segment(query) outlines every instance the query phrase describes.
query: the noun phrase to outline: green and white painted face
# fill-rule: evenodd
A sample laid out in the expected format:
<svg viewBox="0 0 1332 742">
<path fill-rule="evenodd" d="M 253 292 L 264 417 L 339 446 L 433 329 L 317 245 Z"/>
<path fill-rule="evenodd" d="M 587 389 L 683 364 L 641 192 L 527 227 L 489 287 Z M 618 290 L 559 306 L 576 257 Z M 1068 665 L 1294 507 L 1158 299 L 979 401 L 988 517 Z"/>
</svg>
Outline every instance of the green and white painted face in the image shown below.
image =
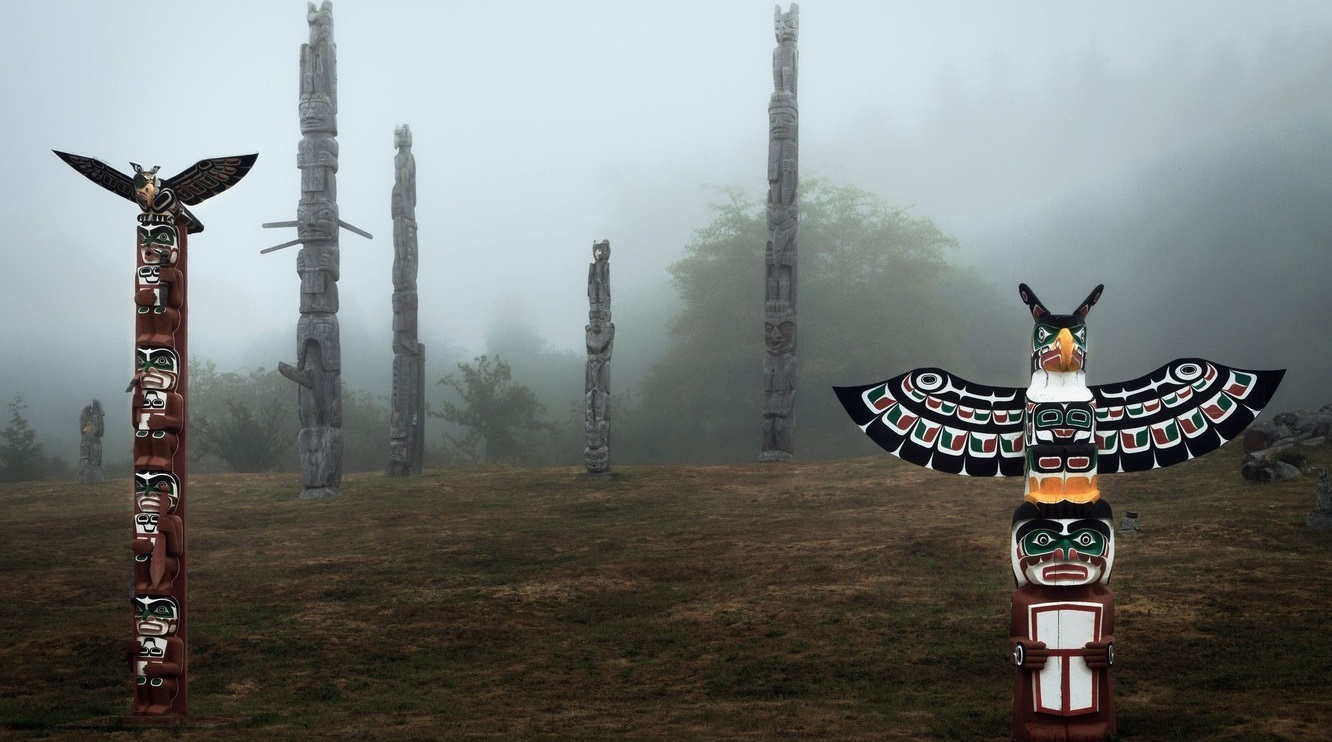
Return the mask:
<svg viewBox="0 0 1332 742">
<path fill-rule="evenodd" d="M 1034 518 L 1015 522 L 1012 531 L 1012 557 L 1014 573 L 1019 585 L 1031 584 L 1058 587 L 1069 587 L 1108 582 L 1113 560 L 1113 530 L 1108 519 L 1084 518 Z"/>
<path fill-rule="evenodd" d="M 134 620 L 137 634 L 141 636 L 167 636 L 174 635 L 178 628 L 180 612 L 176 601 L 173 597 L 137 596 L 133 598 Z"/>
</svg>

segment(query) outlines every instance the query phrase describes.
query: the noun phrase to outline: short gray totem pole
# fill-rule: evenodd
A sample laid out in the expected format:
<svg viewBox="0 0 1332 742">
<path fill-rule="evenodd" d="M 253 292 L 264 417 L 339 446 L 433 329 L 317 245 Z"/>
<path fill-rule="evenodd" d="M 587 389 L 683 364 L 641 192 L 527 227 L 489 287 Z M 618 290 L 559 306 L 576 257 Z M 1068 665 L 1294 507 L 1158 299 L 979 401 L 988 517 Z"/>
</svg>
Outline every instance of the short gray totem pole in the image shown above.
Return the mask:
<svg viewBox="0 0 1332 742">
<path fill-rule="evenodd" d="M 769 233 L 765 254 L 766 269 L 764 385 L 761 462 L 789 461 L 795 456 L 793 442 L 796 357 L 796 294 L 798 209 L 797 194 L 798 166 L 797 47 L 799 7 L 793 2 L 786 14 L 777 6 L 775 12 L 775 33 L 777 44 L 773 54 L 774 91 L 769 103 L 769 130 L 767 222 Z"/>
<path fill-rule="evenodd" d="M 589 322 L 586 326 L 586 345 L 587 353 L 585 395 L 585 421 L 586 443 L 584 459 L 587 472 L 580 477 L 613 478 L 609 461 L 610 417 L 609 364 L 612 355 L 615 327 L 611 321 L 611 296 L 609 272 L 610 241 L 601 241 L 593 244 L 594 261 L 590 264 L 588 282 Z"/>
<path fill-rule="evenodd" d="M 386 471 L 387 476 L 407 476 L 421 473 L 424 443 L 424 345 L 418 342 L 418 299 L 417 288 L 418 254 L 416 211 L 416 170 L 410 128 L 405 124 L 394 131 L 395 157 L 395 183 L 392 191 L 391 212 L 393 221 L 394 259 L 392 271 L 393 342 L 392 392 L 390 426 L 390 456 Z"/>
<path fill-rule="evenodd" d="M 83 409 L 80 418 L 81 441 L 80 446 L 80 462 L 79 481 L 84 484 L 95 484 L 103 481 L 102 460 L 102 437 L 104 433 L 104 413 L 99 400 L 94 401 Z"/>
<path fill-rule="evenodd" d="M 373 236 L 340 220 L 337 202 L 336 175 L 338 168 L 336 47 L 333 40 L 332 2 L 325 0 L 319 8 L 308 2 L 309 42 L 301 46 L 300 67 L 299 124 L 302 137 L 298 148 L 297 165 L 301 172 L 301 192 L 296 221 L 264 223 L 263 228 L 297 227 L 297 239 L 260 251 L 265 253 L 301 243 L 296 269 L 300 278 L 300 315 L 297 327 L 297 365 L 279 363 L 279 372 L 298 384 L 298 411 L 302 427 L 297 437 L 304 487 L 300 498 L 311 499 L 336 495 L 340 486 L 342 465 L 340 342 L 338 320 L 339 226 L 369 239 Z"/>
</svg>

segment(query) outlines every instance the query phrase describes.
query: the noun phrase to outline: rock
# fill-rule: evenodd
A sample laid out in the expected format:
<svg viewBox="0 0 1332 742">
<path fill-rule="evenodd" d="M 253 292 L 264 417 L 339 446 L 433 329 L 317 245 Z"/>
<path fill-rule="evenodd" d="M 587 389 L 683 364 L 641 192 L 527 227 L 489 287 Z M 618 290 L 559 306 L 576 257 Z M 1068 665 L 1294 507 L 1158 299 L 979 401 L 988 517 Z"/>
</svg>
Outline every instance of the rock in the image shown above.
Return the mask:
<svg viewBox="0 0 1332 742">
<path fill-rule="evenodd" d="M 1138 512 L 1134 511 L 1129 511 L 1121 520 L 1119 527 L 1119 533 L 1122 535 L 1139 535 L 1141 531 Z"/>
<path fill-rule="evenodd" d="M 1277 461 L 1273 467 L 1276 480 L 1286 480 L 1299 478 L 1302 474 L 1299 468 L 1293 465 L 1283 461 Z"/>
<path fill-rule="evenodd" d="M 1275 472 L 1260 459 L 1259 461 L 1248 460 L 1244 462 L 1241 468 L 1241 474 L 1244 479 L 1259 483 L 1267 483 L 1275 480 Z"/>
<path fill-rule="evenodd" d="M 1245 431 L 1243 438 L 1243 449 L 1245 453 L 1249 453 L 1265 449 L 1269 447 L 1271 440 L 1268 436 L 1267 432 L 1255 426 Z"/>
</svg>

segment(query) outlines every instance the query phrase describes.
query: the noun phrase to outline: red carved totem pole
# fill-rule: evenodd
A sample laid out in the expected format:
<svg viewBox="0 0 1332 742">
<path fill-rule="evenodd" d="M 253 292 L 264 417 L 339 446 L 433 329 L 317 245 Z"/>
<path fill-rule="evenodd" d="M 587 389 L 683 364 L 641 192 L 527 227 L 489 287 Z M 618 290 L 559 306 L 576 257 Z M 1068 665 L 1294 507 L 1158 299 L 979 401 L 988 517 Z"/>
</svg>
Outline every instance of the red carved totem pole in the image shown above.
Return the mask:
<svg viewBox="0 0 1332 742">
<path fill-rule="evenodd" d="M 133 718 L 145 721 L 183 717 L 187 712 L 187 505 L 188 451 L 186 426 L 188 389 L 187 309 L 186 298 L 187 234 L 203 231 L 203 224 L 186 209 L 235 185 L 253 167 L 257 154 L 203 160 L 171 179 L 157 178 L 158 167 L 147 170 L 132 162 L 136 174 L 128 177 L 97 160 L 56 151 L 58 156 L 93 182 L 139 204 L 135 277 L 135 371 L 130 385 L 134 439 L 134 483 L 132 623 L 135 637 L 129 650 L 134 677 Z"/>
</svg>

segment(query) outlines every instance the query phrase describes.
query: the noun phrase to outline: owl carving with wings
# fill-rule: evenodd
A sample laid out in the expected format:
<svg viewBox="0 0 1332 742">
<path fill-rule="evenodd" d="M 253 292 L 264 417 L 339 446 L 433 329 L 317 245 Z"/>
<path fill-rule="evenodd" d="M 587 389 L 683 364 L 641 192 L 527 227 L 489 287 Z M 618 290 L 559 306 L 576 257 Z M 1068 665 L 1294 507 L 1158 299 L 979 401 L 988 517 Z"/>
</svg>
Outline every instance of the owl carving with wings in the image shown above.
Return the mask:
<svg viewBox="0 0 1332 742">
<path fill-rule="evenodd" d="M 257 158 L 257 154 L 222 157 L 201 160 L 174 177 L 163 179 L 158 177 L 159 165 L 147 170 L 136 163 L 130 162 L 136 173 L 132 176 L 120 172 L 98 159 L 52 150 L 58 157 L 96 184 L 128 200 L 136 202 L 145 213 L 168 213 L 178 206 L 189 235 L 203 231 L 203 224 L 184 206 L 197 204 L 228 189 L 241 179 L 253 166 Z"/>
<path fill-rule="evenodd" d="M 1071 314 L 1052 314 L 1025 283 L 1018 289 L 1034 320 L 1031 341 L 1031 384 L 1025 389 L 978 385 L 937 368 L 916 369 L 876 384 L 834 388 L 838 398 L 855 423 L 885 450 L 916 465 L 956 474 L 976 476 L 1025 476 L 1025 500 L 1035 503 L 1090 503 L 1099 498 L 1097 474 L 1141 471 L 1176 464 L 1211 451 L 1241 433 L 1270 400 L 1285 370 L 1244 370 L 1197 358 L 1177 359 L 1140 378 L 1121 383 L 1087 386 L 1084 379 L 1087 356 L 1087 314 L 1103 294 L 1099 284 Z"/>
</svg>

